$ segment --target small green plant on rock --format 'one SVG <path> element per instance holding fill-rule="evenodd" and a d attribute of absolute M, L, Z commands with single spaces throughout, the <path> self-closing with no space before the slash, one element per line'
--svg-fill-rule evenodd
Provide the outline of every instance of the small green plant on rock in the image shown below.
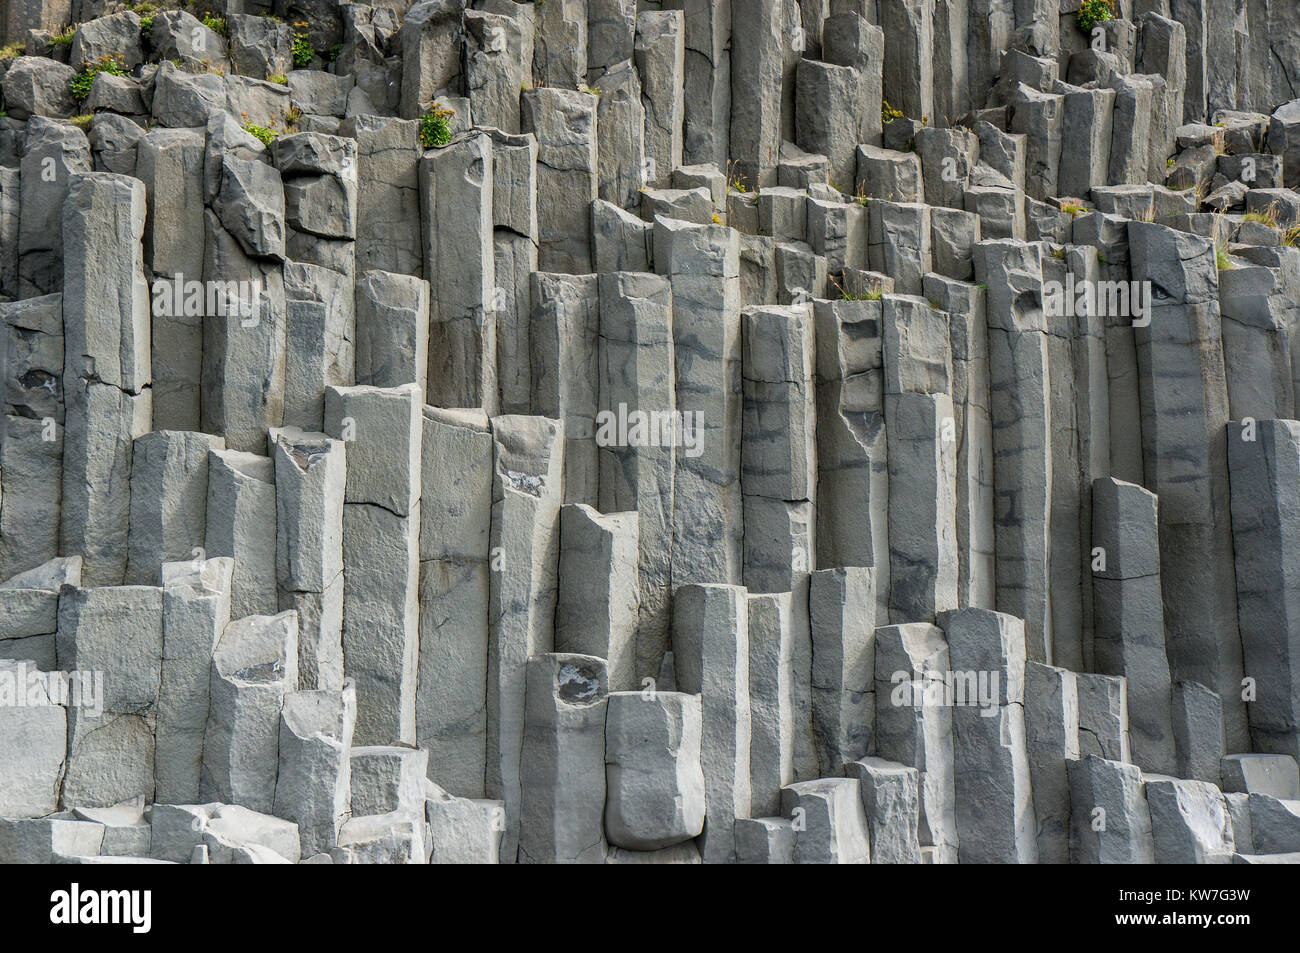
<path fill-rule="evenodd" d="M 1114 13 L 1113 0 L 1082 0 L 1076 18 L 1077 25 L 1083 32 L 1091 34 L 1097 24 L 1113 19 Z"/>
<path fill-rule="evenodd" d="M 273 128 L 261 126 L 247 121 L 243 126 L 244 130 L 252 135 L 269 148 L 278 134 Z M 274 120 L 272 120 L 270 125 L 274 126 Z"/>
<path fill-rule="evenodd" d="M 734 191 L 741 194 L 748 194 L 749 190 L 740 172 L 736 167 L 735 160 L 729 160 L 726 187 L 728 191 Z"/>
<path fill-rule="evenodd" d="M 288 78 L 283 74 L 276 73 L 267 76 L 266 81 L 280 85 L 288 85 Z"/>
<path fill-rule="evenodd" d="M 78 26 L 78 24 L 72 24 L 64 30 L 51 36 L 49 41 L 52 46 L 69 46 L 73 43 Z"/>
<path fill-rule="evenodd" d="M 879 282 L 867 282 L 855 276 L 851 281 L 845 274 L 846 281 L 843 285 L 833 276 L 828 276 L 829 281 L 839 293 L 840 300 L 851 301 L 871 301 L 880 300 L 883 295 Z"/>
<path fill-rule="evenodd" d="M 455 115 L 453 111 L 434 106 L 432 112 L 421 115 L 420 138 L 422 145 L 426 148 L 441 147 L 450 142 L 452 135 L 450 120 Z"/>
<path fill-rule="evenodd" d="M 117 76 L 127 76 L 124 59 L 120 54 L 108 54 L 101 57 L 97 63 L 87 65 L 83 70 L 75 75 L 69 82 L 69 93 L 77 103 L 83 102 L 88 96 L 94 83 L 95 77 L 102 72 Z"/>
<path fill-rule="evenodd" d="M 1214 233 L 1215 237 L 1214 244 L 1216 267 L 1218 271 L 1233 270 L 1235 266 L 1228 252 L 1229 230 L 1223 211 L 1215 214 L 1215 222 Z"/>
<path fill-rule="evenodd" d="M 316 53 L 310 42 L 309 34 L 306 32 L 307 22 L 298 22 L 293 25 L 298 29 L 293 35 L 291 48 L 292 58 L 295 67 L 304 68 L 310 65 L 316 57 Z"/>
<path fill-rule="evenodd" d="M 84 114 L 72 118 L 69 121 L 72 125 L 84 131 L 89 131 L 92 122 L 94 118 L 94 114 Z"/>
<path fill-rule="evenodd" d="M 1280 219 L 1280 204 L 1275 202 L 1262 211 L 1249 211 L 1244 214 L 1242 221 L 1255 223 L 1267 226 L 1271 228 L 1278 228 Z"/>
<path fill-rule="evenodd" d="M 890 106 L 887 101 L 882 101 L 881 112 L 881 116 L 882 124 L 888 124 L 904 117 L 903 111 Z"/>
<path fill-rule="evenodd" d="M 228 35 L 228 26 L 225 18 L 205 15 L 201 21 L 206 28 L 224 37 Z"/>

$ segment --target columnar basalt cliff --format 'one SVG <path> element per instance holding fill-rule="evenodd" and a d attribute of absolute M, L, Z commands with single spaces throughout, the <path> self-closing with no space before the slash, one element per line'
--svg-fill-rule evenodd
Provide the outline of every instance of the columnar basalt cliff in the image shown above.
<path fill-rule="evenodd" d="M 0 26 L 0 863 L 1300 863 L 1300 6 L 1289 0 L 647 0 L 7 0 Z"/>

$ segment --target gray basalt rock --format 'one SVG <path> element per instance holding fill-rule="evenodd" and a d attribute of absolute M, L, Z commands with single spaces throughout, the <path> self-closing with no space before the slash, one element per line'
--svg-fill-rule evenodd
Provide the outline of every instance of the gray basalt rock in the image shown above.
<path fill-rule="evenodd" d="M 150 33 L 150 44 L 155 55 L 161 60 L 174 60 L 201 69 L 205 60 L 209 64 L 220 64 L 226 57 L 226 47 L 224 39 L 188 12 L 181 10 L 167 10 L 156 13 Z"/>
<path fill-rule="evenodd" d="M 679 687 L 686 692 L 702 694 L 701 765 L 704 775 L 706 817 L 701 852 L 704 863 L 731 863 L 737 858 L 736 820 L 751 813 L 750 752 L 752 729 L 749 690 L 748 606 L 743 589 L 735 586 L 693 585 L 681 588 L 675 595 L 673 622 L 674 664 Z"/>
<path fill-rule="evenodd" d="M 325 431 L 349 447 L 342 525 L 343 635 L 345 674 L 358 683 L 357 741 L 363 744 L 413 743 L 415 736 L 415 694 L 418 660 L 418 608 L 422 416 L 418 385 L 408 384 L 391 388 L 363 386 L 326 389 Z M 383 814 L 386 810 L 361 813 Z"/>
<path fill-rule="evenodd" d="M 1296 800 L 1300 794 L 1300 780 L 1295 759 L 1289 755 L 1251 754 L 1227 755 L 1221 762 L 1223 790 L 1227 792 L 1267 794 L 1285 800 Z"/>
<path fill-rule="evenodd" d="M 496 410 L 497 387 L 495 265 L 493 245 L 493 143 L 488 135 L 478 134 L 455 140 L 446 147 L 429 151 L 421 160 L 419 176 L 422 211 L 428 224 L 423 237 L 430 298 L 428 402 L 438 407 L 482 407 L 490 413 Z"/>
<path fill-rule="evenodd" d="M 917 769 L 873 757 L 867 757 L 845 764 L 845 776 L 857 779 L 863 806 L 870 828 L 870 860 L 876 864 L 914 864 L 920 862 L 920 850 L 917 834 L 919 811 L 918 788 L 918 773 Z"/>
<path fill-rule="evenodd" d="M 285 202 L 283 183 L 277 171 L 266 164 L 228 156 L 223 160 L 221 185 L 214 208 L 226 230 L 236 238 L 247 254 L 256 257 L 279 257 L 283 255 Z"/>
<path fill-rule="evenodd" d="M 352 813 L 359 816 L 418 811 L 424 803 L 427 780 L 427 752 L 422 749 L 397 746 L 358 746 L 350 749 L 350 792 Z"/>
<path fill-rule="evenodd" d="M 674 692 L 625 691 L 609 694 L 605 730 L 606 788 L 605 829 L 612 845 L 632 850 L 659 850 L 699 836 L 705 820 L 705 780 L 701 765 L 701 697 Z"/>
<path fill-rule="evenodd" d="M 205 517 L 208 492 L 209 452 L 225 450 L 223 438 L 188 432 L 157 430 L 136 439 L 132 454 L 130 525 L 125 583 L 151 585 L 160 582 L 162 564 L 186 558 L 202 558 L 205 535 Z"/>
<path fill-rule="evenodd" d="M 504 801 L 505 816 L 501 850 L 506 859 L 516 856 L 522 844 L 520 822 L 526 699 L 530 660 L 554 646 L 554 621 L 557 596 L 556 577 L 560 547 L 560 510 L 563 498 L 564 423 L 536 416 L 503 416 L 493 419 L 494 454 L 490 525 L 490 552 L 504 570 L 489 575 L 487 685 L 487 793 Z M 549 725 L 556 709 L 543 702 L 543 726 Z M 601 695 L 607 690 L 606 665 L 600 662 Z"/>
<path fill-rule="evenodd" d="M 283 423 L 286 358 L 286 311 L 282 266 L 278 260 L 264 260 L 248 255 L 238 237 L 227 231 L 218 215 L 210 209 L 204 211 L 205 233 L 204 285 L 215 307 L 205 310 L 203 353 L 200 389 L 200 426 L 204 431 L 224 431 L 228 448 L 260 453 L 267 448 L 266 431 Z M 260 216 L 246 217 L 236 212 L 239 228 L 247 227 Z M 279 189 L 278 174 L 266 167 L 274 179 L 273 188 Z"/>
<path fill-rule="evenodd" d="M 241 75 L 262 79 L 275 75 L 289 74 L 293 65 L 292 48 L 292 30 L 289 24 L 265 17 L 230 12 L 225 18 L 228 32 L 229 57 L 232 67 Z M 306 112 L 330 112 L 327 110 L 307 109 Z"/>
<path fill-rule="evenodd" d="M 796 819 L 792 862 L 798 864 L 865 864 L 870 860 L 869 830 L 857 778 L 825 778 L 796 783 L 782 789 L 782 808 L 785 815 Z"/>
<path fill-rule="evenodd" d="M 811 681 L 812 647 L 807 602 L 808 582 L 800 578 L 791 593 L 760 593 L 747 596 L 751 631 L 750 650 L 751 740 L 750 760 L 752 812 L 774 813 L 779 807 L 780 788 L 793 781 L 810 779 L 818 774 L 817 754 L 813 743 Z"/>
<path fill-rule="evenodd" d="M 1156 863 L 1225 863 L 1235 849 L 1232 824 L 1223 794 L 1213 785 L 1203 781 L 1154 779 L 1146 780 L 1144 788 L 1147 803 L 1150 811 Z"/>
<path fill-rule="evenodd" d="M 1160 559 L 1157 542 L 1156 498 L 1138 486 L 1111 479 L 1094 482 L 1092 503 L 1093 545 L 1103 552 L 1104 567 L 1093 573 L 1093 592 L 1095 612 L 1094 656 L 1101 673 L 1127 677 L 1132 748 L 1135 762 L 1148 771 L 1171 775 L 1175 770 L 1174 742 L 1170 708 L 1172 694 L 1165 649 L 1164 615 L 1159 590 Z"/>
<path fill-rule="evenodd" d="M 62 240 L 63 205 L 75 176 L 92 171 L 89 144 L 84 134 L 76 128 L 38 116 L 27 121 L 23 150 L 19 161 L 20 195 L 17 253 L 17 274 L 19 297 L 32 297 L 61 291 L 64 259 L 67 251 Z"/>
<path fill-rule="evenodd" d="M 21 56 L 14 59 L 4 76 L 4 94 L 6 109 L 14 119 L 27 119 L 33 116 L 45 116 L 53 118 L 65 118 L 73 114 L 76 105 L 67 87 L 77 73 L 71 67 L 53 60 L 36 56 Z"/>
<path fill-rule="evenodd" d="M 530 366 L 518 374 L 530 378 L 530 401 L 533 411 L 563 421 L 565 430 L 564 498 L 566 502 L 594 504 L 598 496 L 599 448 L 617 441 L 617 434 L 607 434 L 606 415 L 600 415 L 598 351 L 598 283 L 595 276 L 576 276 L 535 272 L 529 280 L 533 307 L 527 332 L 527 350 L 518 350 L 521 361 L 526 353 Z"/>
<path fill-rule="evenodd" d="M 161 676 L 158 700 L 155 757 L 155 800 L 170 803 L 192 803 L 200 798 L 202 742 L 210 709 L 210 670 L 214 651 L 231 618 L 231 585 L 234 560 L 226 557 L 163 564 L 162 624 L 163 634 Z"/>
<path fill-rule="evenodd" d="M 654 228 L 655 269 L 670 280 L 672 290 L 675 403 L 681 422 L 676 442 L 672 554 L 674 583 L 738 583 L 742 570 L 741 422 L 743 410 L 741 379 L 741 320 L 738 311 L 739 285 L 739 244 L 736 232 L 719 225 L 694 225 L 660 217 Z"/>
<path fill-rule="evenodd" d="M 1069 777 L 1071 814 L 1071 836 L 1070 859 L 1072 863 L 1116 863 L 1139 864 L 1156 862 L 1156 851 L 1152 833 L 1152 818 L 1144 792 L 1142 772 L 1135 766 L 1104 759 L 1095 755 L 1087 755 L 1080 760 L 1067 762 Z"/>
<path fill-rule="evenodd" d="M 204 738 L 200 796 L 269 813 L 273 807 L 277 776 L 280 715 L 286 696 L 296 690 L 298 682 L 298 615 L 291 611 L 274 616 L 251 616 L 228 625 L 213 651 L 210 687 L 210 714 Z"/>
<path fill-rule="evenodd" d="M 599 450 L 599 508 L 604 512 L 638 511 L 638 575 L 641 593 L 637 637 L 637 672 L 640 677 L 656 675 L 669 644 L 668 634 L 670 615 L 669 590 L 677 449 L 671 441 L 617 441 Z M 673 318 L 671 285 L 666 278 L 649 274 L 618 272 L 599 277 L 600 329 L 599 348 L 601 409 L 617 416 L 621 406 L 626 412 L 671 413 L 675 408 L 675 379 L 672 340 Z"/>
<path fill-rule="evenodd" d="M 358 272 L 374 269 L 420 276 L 424 269 L 422 242 L 420 236 L 420 208 L 418 196 L 418 169 L 421 152 L 418 121 L 360 114 L 344 120 L 337 134 L 357 141 L 359 195 L 356 263 Z"/>
<path fill-rule="evenodd" d="M 528 659 L 524 736 L 519 771 L 521 790 L 519 857 L 521 863 L 602 863 L 607 849 L 603 826 L 605 798 L 605 730 L 608 691 L 604 661 L 592 656 L 565 653 L 543 654 Z"/>
<path fill-rule="evenodd" d="M 637 569 L 638 532 L 636 512 L 602 515 L 584 503 L 566 505 L 561 511 L 561 549 L 556 617 L 556 649 L 565 652 L 594 655 L 607 660 L 611 690 L 621 692 L 636 688 L 636 625 L 639 608 Z"/>
<path fill-rule="evenodd" d="M 488 664 L 488 608 L 493 462 L 493 441 L 487 416 L 471 411 L 442 411 L 423 407 L 421 454 L 420 632 L 416 714 L 417 744 L 428 749 L 430 769 L 450 795 L 479 799 L 484 793 L 486 749 L 486 684 Z"/>
<path fill-rule="evenodd" d="M 590 94 L 547 86 L 524 91 L 521 101 L 521 131 L 533 133 L 538 142 L 537 203 L 539 230 L 539 263 L 542 270 L 581 274 L 587 273 L 591 266 L 589 203 L 598 196 L 598 176 L 597 97 Z"/>
<path fill-rule="evenodd" d="M 10 740 L 0 752 L 0 765 L 5 768 L 0 787 L 0 807 L 6 818 L 37 818 L 52 814 L 58 809 L 59 795 L 66 764 L 67 740 L 67 711 L 64 706 L 53 703 L 45 691 L 39 688 L 38 704 L 19 707 L 9 705 L 0 710 L 0 723 Z M 6 659 L 0 662 L 0 677 L 20 686 L 26 703 L 31 665 Z M 19 855 L 11 843 L 0 847 L 0 854 L 9 862 L 41 862 Z M 0 846 L 9 839 L 0 833 Z"/>
<path fill-rule="evenodd" d="M 69 589 L 60 599 L 57 647 L 59 664 L 66 672 L 103 673 L 96 703 L 83 696 L 80 705 L 69 707 L 68 761 L 62 795 L 72 803 L 93 806 L 108 806 L 148 792 L 154 785 L 154 729 L 163 655 L 162 589 L 154 587 L 129 586 Z M 78 675 L 84 692 L 86 675 Z"/>
<path fill-rule="evenodd" d="M 0 861 L 52 863 L 1284 863 L 1300 857 L 1297 489 L 1300 484 L 1300 252 L 1293 247 L 1300 211 L 1300 16 L 1291 0 L 1120 0 L 1090 34 L 1081 0 L 207 0 L 199 4 L 8 0 L 0 25 Z"/>
<path fill-rule="evenodd" d="M 606 67 L 594 87 L 599 97 L 597 113 L 598 196 L 626 208 L 634 205 L 640 188 L 645 184 L 645 134 L 646 119 L 641 83 L 630 58 Z"/>
<path fill-rule="evenodd" d="M 386 388 L 414 383 L 422 395 L 426 388 L 429 340 L 429 287 L 423 279 L 375 270 L 365 273 L 356 284 L 357 317 L 356 374 L 358 384 Z"/>
<path fill-rule="evenodd" d="M 939 620 L 949 644 L 949 659 L 953 676 L 953 746 L 957 825 L 960 841 L 960 858 L 967 862 L 1037 863 L 1038 854 L 1025 715 L 1025 655 L 1023 622 L 1015 617 L 975 607 L 941 614 Z"/>
<path fill-rule="evenodd" d="M 941 630 L 924 622 L 878 628 L 875 632 L 875 728 L 872 741 L 876 755 L 919 770 L 920 821 L 918 831 L 921 847 L 930 847 L 936 863 L 956 863 L 959 856 L 954 779 L 953 711 L 943 693 L 949 671 L 949 651 Z"/>
<path fill-rule="evenodd" d="M 790 99 L 795 87 L 795 71 L 801 58 L 791 62 L 786 50 L 791 44 L 785 35 L 785 10 L 798 5 L 777 0 L 761 0 L 733 6 L 733 16 L 731 124 L 729 131 L 730 150 L 734 172 L 741 183 L 752 189 L 776 185 L 776 171 L 784 128 L 785 114 L 790 112 Z"/>
<path fill-rule="evenodd" d="M 275 158 L 283 180 L 286 225 L 296 231 L 331 239 L 352 239 L 356 238 L 358 192 L 356 146 L 354 140 L 315 133 L 302 133 L 275 140 Z"/>
<path fill-rule="evenodd" d="M 70 53 L 70 65 L 77 70 L 99 63 L 103 57 L 121 58 L 121 65 L 128 70 L 142 63 L 144 58 L 141 47 L 141 19 L 136 13 L 129 10 L 100 17 L 83 24 L 77 30 L 73 38 Z"/>
<path fill-rule="evenodd" d="M 641 80 L 645 119 L 644 149 L 646 158 L 654 167 L 647 165 L 645 184 L 658 186 L 669 182 L 672 171 L 682 163 L 685 71 L 685 13 L 681 10 L 644 10 L 637 14 L 634 47 L 634 61 Z"/>
<path fill-rule="evenodd" d="M 301 858 L 298 827 L 293 822 L 235 804 L 213 802 L 176 805 L 156 805 L 151 815 L 150 856 L 156 859 L 180 863 L 189 863 L 196 847 L 205 847 L 211 863 L 296 862 Z"/>
<path fill-rule="evenodd" d="M 707 0 L 689 4 L 684 0 L 668 0 L 665 11 L 681 10 L 685 17 L 685 54 L 683 132 L 683 159 L 687 164 L 710 163 L 723 167 L 729 154 L 728 122 L 731 100 L 731 32 L 735 18 L 730 4 L 724 0 Z"/>
<path fill-rule="evenodd" d="M 796 141 L 802 149 L 827 155 L 829 162 L 829 183 L 842 191 L 852 191 L 856 148 L 859 142 L 871 137 L 865 112 L 862 75 L 852 67 L 829 64 L 803 59 L 799 63 L 796 81 Z"/>
<path fill-rule="evenodd" d="M 281 712 L 278 745 L 278 769 L 273 813 L 294 822 L 298 827 L 302 856 L 329 851 L 337 842 L 343 825 L 353 813 L 351 743 L 355 720 L 355 687 L 349 683 L 339 692 L 324 690 L 299 691 L 288 694 Z"/>
<path fill-rule="evenodd" d="M 429 782 L 425 804 L 425 809 L 432 848 L 430 864 L 495 864 L 500 862 L 501 819 L 505 816 L 501 801 L 453 797 Z"/>
<path fill-rule="evenodd" d="M 463 19 L 465 34 L 465 66 L 464 83 L 473 113 L 480 125 L 495 127 L 508 133 L 518 132 L 519 126 L 519 91 L 531 77 L 531 23 L 522 16 L 517 17 L 491 11 L 465 9 Z"/>

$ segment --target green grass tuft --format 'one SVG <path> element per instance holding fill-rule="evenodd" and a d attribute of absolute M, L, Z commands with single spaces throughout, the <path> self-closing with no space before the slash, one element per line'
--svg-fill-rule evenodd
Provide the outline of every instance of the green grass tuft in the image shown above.
<path fill-rule="evenodd" d="M 455 115 L 452 111 L 435 106 L 431 113 L 423 114 L 420 118 L 420 139 L 423 146 L 429 148 L 445 146 L 453 138 L 449 120 Z"/>
<path fill-rule="evenodd" d="M 275 130 L 249 122 L 243 125 L 243 129 L 262 142 L 264 146 L 270 147 L 277 134 Z"/>
<path fill-rule="evenodd" d="M 298 68 L 304 68 L 310 65 L 316 57 L 316 53 L 310 42 L 309 34 L 304 29 L 309 25 L 305 22 L 298 22 L 293 25 L 302 32 L 295 32 L 293 36 L 291 50 L 294 66 Z"/>
<path fill-rule="evenodd" d="M 69 26 L 64 30 L 52 36 L 49 41 L 52 46 L 69 46 L 73 43 L 78 25 L 74 24 Z"/>
<path fill-rule="evenodd" d="M 1114 9 L 1112 0 L 1082 0 L 1076 18 L 1077 25 L 1083 32 L 1091 34 L 1097 24 L 1113 19 Z"/>
<path fill-rule="evenodd" d="M 118 76 L 126 76 L 127 72 L 123 58 L 120 54 L 102 56 L 97 63 L 89 65 L 76 75 L 69 82 L 69 91 L 74 100 L 79 104 L 87 98 L 93 86 L 95 78 L 99 73 L 103 72 Z"/>

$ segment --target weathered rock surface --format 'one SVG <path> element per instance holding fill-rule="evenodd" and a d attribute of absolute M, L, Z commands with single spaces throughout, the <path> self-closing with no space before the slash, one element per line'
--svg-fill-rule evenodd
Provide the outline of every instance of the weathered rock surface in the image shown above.
<path fill-rule="evenodd" d="M 9 0 L 0 22 L 0 861 L 48 863 L 1287 863 L 1300 852 L 1300 612 L 1300 18 L 1290 0 L 480 0 L 205 0 L 201 3 Z"/>

